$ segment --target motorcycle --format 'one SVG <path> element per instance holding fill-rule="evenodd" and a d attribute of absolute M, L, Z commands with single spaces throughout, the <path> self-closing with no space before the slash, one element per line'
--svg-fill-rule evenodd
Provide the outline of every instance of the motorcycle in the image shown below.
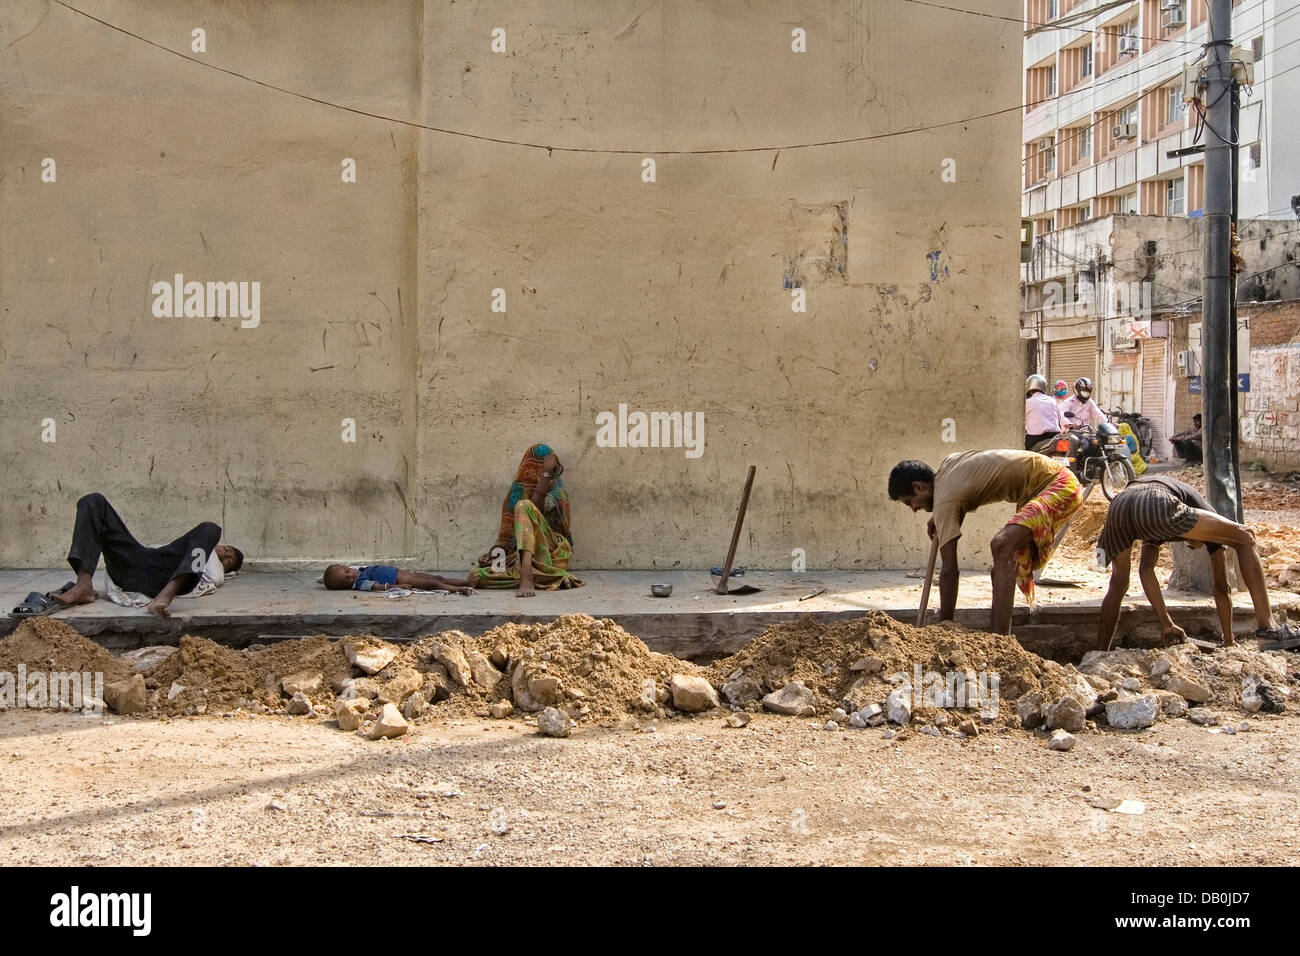
<path fill-rule="evenodd" d="M 1139 446 L 1138 452 L 1145 459 L 1149 459 L 1151 455 L 1154 432 L 1151 419 L 1138 412 L 1123 412 L 1118 410 L 1108 413 L 1108 417 L 1113 421 L 1129 425 L 1137 439 Z"/>
<path fill-rule="evenodd" d="M 1094 429 L 1087 427 L 1069 429 L 1035 446 L 1034 450 L 1058 459 L 1071 470 L 1085 487 L 1100 480 L 1104 495 L 1108 501 L 1137 477 L 1132 461 L 1130 449 L 1113 423 L 1106 422 Z M 1065 412 L 1067 418 L 1074 419 L 1074 412 Z"/>

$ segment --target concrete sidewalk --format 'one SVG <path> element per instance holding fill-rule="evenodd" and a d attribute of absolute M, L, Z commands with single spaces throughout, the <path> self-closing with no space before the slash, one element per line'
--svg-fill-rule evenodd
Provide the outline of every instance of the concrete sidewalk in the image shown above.
<path fill-rule="evenodd" d="M 581 613 L 613 620 L 657 650 L 696 660 L 731 654 L 772 623 L 810 619 L 826 621 L 856 617 L 879 609 L 913 623 L 921 592 L 920 572 L 889 571 L 804 573 L 751 571 L 731 585 L 751 584 L 764 589 L 754 595 L 718 595 L 712 590 L 718 580 L 706 572 L 580 571 L 586 587 L 521 599 L 512 591 L 479 590 L 471 597 L 432 593 L 390 599 L 381 592 L 328 591 L 318 582 L 319 572 L 247 572 L 236 576 L 214 594 L 197 599 L 179 598 L 172 604 L 174 619 L 164 622 L 142 610 L 117 606 L 104 599 L 54 615 L 113 650 L 158 643 L 176 643 L 183 633 L 207 637 L 232 646 L 305 635 L 371 633 L 396 642 L 455 628 L 476 635 L 508 621 L 548 621 L 565 614 Z M 1078 587 L 1038 587 L 1039 606 L 1032 614 L 1018 594 L 1013 632 L 1026 646 L 1046 656 L 1077 660 L 1093 643 L 1106 575 L 1094 572 L 1061 574 L 1078 582 Z M 0 570 L 1 636 L 18 624 L 6 613 L 30 591 L 52 591 L 71 577 L 69 570 Z M 956 619 L 967 627 L 988 627 L 990 584 L 987 573 L 963 573 Z M 1213 603 L 1207 596 L 1166 594 L 1172 615 L 1192 634 L 1215 632 Z M 1151 643 L 1159 636 L 1153 616 L 1136 586 L 1121 616 L 1119 633 L 1132 643 Z M 1242 595 L 1238 603 L 1238 629 L 1252 625 L 1249 600 Z M 650 595 L 651 583 L 673 584 L 672 596 L 661 599 Z M 931 621 L 938 615 L 937 580 L 931 595 Z M 1283 605 L 1297 596 L 1279 593 L 1274 598 Z M 94 580 L 102 593 L 102 571 Z M 824 587 L 825 592 L 800 600 Z"/>

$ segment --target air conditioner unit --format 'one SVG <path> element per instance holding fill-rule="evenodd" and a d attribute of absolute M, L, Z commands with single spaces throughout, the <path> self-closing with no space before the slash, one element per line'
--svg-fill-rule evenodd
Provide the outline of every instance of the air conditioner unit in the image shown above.
<path fill-rule="evenodd" d="M 1122 55 L 1134 55 L 1140 52 L 1140 47 L 1138 37 L 1126 35 L 1119 36 L 1118 52 Z"/>
<path fill-rule="evenodd" d="M 1161 14 L 1161 24 L 1164 29 L 1171 29 L 1182 26 L 1186 24 L 1186 15 L 1180 6 L 1179 8 L 1166 10 Z"/>
<path fill-rule="evenodd" d="M 1117 141 L 1131 140 L 1137 137 L 1137 123 L 1121 123 L 1112 127 L 1112 138 Z"/>
<path fill-rule="evenodd" d="M 1053 148 L 1054 143 L 1051 138 L 1042 138 L 1037 143 L 1037 147 L 1039 151 L 1044 151 Z"/>
<path fill-rule="evenodd" d="M 1189 349 L 1180 351 L 1176 355 L 1178 374 L 1183 377 L 1195 374 L 1197 359 L 1195 350 Z"/>
<path fill-rule="evenodd" d="M 1160 7 L 1161 12 L 1180 11 L 1182 8 L 1184 0 L 1161 0 Z"/>

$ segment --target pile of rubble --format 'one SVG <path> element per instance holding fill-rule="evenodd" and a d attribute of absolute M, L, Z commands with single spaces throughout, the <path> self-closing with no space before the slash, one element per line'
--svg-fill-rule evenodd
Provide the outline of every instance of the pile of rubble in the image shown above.
<path fill-rule="evenodd" d="M 19 662 L 51 669 L 92 669 L 105 673 L 104 702 L 116 713 L 163 717 L 208 714 L 284 714 L 327 721 L 371 739 L 403 736 L 417 723 L 446 716 L 521 717 L 549 736 L 567 736 L 575 726 L 716 712 L 740 728 L 758 711 L 814 719 L 828 730 L 882 727 L 886 736 L 1052 733 L 1050 747 L 1069 750 L 1075 733 L 1103 726 L 1119 729 L 1145 728 L 1162 719 L 1184 718 L 1230 730 L 1233 714 L 1282 713 L 1300 685 L 1294 655 L 1235 647 L 1202 654 L 1195 646 L 1088 653 L 1078 668 L 1037 657 L 1011 637 L 971 631 L 946 622 L 918 630 L 877 611 L 854 620 L 827 624 L 808 622 L 773 626 L 738 653 L 706 669 L 653 651 L 613 622 L 574 614 L 543 625 L 506 624 L 476 638 L 451 630 L 400 646 L 366 635 L 334 639 L 320 636 L 237 650 L 186 635 L 177 647 L 152 646 L 115 657 L 62 622 L 46 619 L 25 622 L 0 644 L 0 671 Z"/>

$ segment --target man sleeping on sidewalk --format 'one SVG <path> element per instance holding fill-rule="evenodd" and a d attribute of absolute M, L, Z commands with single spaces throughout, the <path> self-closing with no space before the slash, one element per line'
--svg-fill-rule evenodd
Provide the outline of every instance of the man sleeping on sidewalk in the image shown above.
<path fill-rule="evenodd" d="M 222 529 L 215 523 L 205 521 L 163 547 L 146 547 L 138 542 L 103 494 L 93 493 L 79 499 L 68 561 L 77 575 L 75 583 L 43 596 L 34 592 L 13 612 L 16 617 L 41 616 L 68 606 L 92 603 L 98 598 L 91 581 L 102 553 L 109 584 L 124 592 L 137 592 L 149 599 L 145 609 L 162 618 L 170 618 L 170 602 L 178 595 L 207 593 L 222 585 L 225 575 L 239 570 L 244 560 L 243 552 L 233 546 L 218 544 Z"/>

